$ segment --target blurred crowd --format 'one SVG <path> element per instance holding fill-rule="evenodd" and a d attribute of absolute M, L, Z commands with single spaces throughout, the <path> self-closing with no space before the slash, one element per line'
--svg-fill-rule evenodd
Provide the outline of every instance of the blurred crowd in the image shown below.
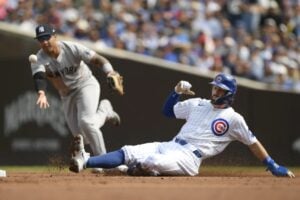
<path fill-rule="evenodd" d="M 59 34 L 93 42 L 99 48 L 106 46 L 130 51 L 150 56 L 158 57 L 173 62 L 182 63 L 203 71 L 227 72 L 237 76 L 272 84 L 277 88 L 289 91 L 300 91 L 300 0 L 294 0 L 151 0 L 8 0 L 0 0 L 0 20 L 18 25 L 21 30 L 33 31 L 38 23 L 48 23 L 54 26 Z"/>

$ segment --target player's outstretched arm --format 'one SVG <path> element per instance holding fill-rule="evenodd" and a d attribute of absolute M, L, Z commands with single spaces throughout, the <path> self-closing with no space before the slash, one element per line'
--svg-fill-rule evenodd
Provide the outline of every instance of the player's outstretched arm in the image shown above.
<path fill-rule="evenodd" d="M 124 95 L 124 89 L 123 80 L 123 76 L 121 76 L 119 72 L 115 71 L 113 67 L 109 61 L 104 57 L 98 54 L 95 54 L 92 58 L 90 62 L 92 64 L 99 67 L 102 67 L 103 72 L 107 75 L 107 81 L 109 89 L 116 92 L 120 95 Z"/>
<path fill-rule="evenodd" d="M 114 71 L 114 70 L 110 62 L 104 57 L 98 54 L 95 54 L 92 58 L 90 62 L 90 64 L 91 64 L 98 67 L 102 68 L 103 72 L 106 74 L 108 74 Z"/>
<path fill-rule="evenodd" d="M 49 102 L 48 104 L 47 98 L 45 93 L 47 86 L 46 77 L 45 72 L 43 72 L 39 71 L 33 75 L 34 82 L 35 84 L 35 88 L 38 94 L 38 98 L 36 103 L 41 109 L 45 109 L 49 107 Z"/>
<path fill-rule="evenodd" d="M 292 172 L 285 167 L 283 166 L 278 165 L 268 154 L 267 152 L 263 146 L 258 140 L 257 142 L 249 146 L 250 149 L 254 155 L 266 165 L 268 171 L 269 170 L 274 176 L 287 177 L 294 178 L 295 176 Z"/>

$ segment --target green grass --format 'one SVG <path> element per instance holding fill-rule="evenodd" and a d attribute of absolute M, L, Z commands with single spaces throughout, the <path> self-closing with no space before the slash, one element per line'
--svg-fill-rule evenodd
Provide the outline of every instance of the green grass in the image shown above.
<path fill-rule="evenodd" d="M 66 166 L 59 167 L 55 166 L 0 166 L 0 169 L 12 172 L 46 172 L 58 170 L 61 171 L 61 170 L 66 171 L 68 171 L 68 167 Z"/>

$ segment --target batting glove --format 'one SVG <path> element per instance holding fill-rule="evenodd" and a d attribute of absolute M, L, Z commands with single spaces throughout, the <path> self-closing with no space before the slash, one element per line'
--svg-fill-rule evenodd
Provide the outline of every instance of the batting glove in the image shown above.
<path fill-rule="evenodd" d="M 175 87 L 175 92 L 178 94 L 184 94 L 191 95 L 195 95 L 195 92 L 191 91 L 191 89 L 192 85 L 189 82 L 185 81 L 179 81 L 177 85 Z"/>
<path fill-rule="evenodd" d="M 271 157 L 267 157 L 263 162 L 267 167 L 267 171 L 269 170 L 274 176 L 285 177 L 285 176 L 287 177 L 294 178 L 295 176 L 292 172 L 285 167 L 283 166 L 278 165 Z"/>

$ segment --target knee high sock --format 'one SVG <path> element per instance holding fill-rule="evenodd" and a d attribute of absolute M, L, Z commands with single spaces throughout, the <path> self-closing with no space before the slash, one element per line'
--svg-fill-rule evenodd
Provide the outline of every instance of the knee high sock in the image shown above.
<path fill-rule="evenodd" d="M 114 168 L 120 165 L 124 164 L 124 153 L 122 149 L 105 154 L 97 156 L 90 157 L 87 162 L 86 165 L 87 168 Z"/>

